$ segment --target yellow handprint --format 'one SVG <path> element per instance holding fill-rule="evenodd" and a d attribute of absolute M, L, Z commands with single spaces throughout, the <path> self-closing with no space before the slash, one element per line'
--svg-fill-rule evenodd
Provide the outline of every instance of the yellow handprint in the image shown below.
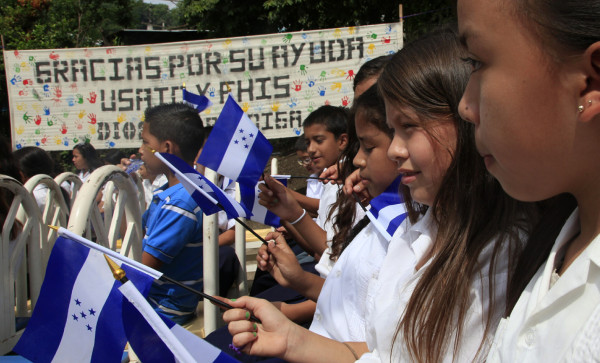
<path fill-rule="evenodd" d="M 244 102 L 242 105 L 242 110 L 245 112 L 247 112 L 250 106 L 248 102 Z"/>
<path fill-rule="evenodd" d="M 124 113 L 120 113 L 117 118 L 117 120 L 119 124 L 125 121 L 126 119 L 126 115 Z"/>
<path fill-rule="evenodd" d="M 86 115 L 86 111 L 85 110 L 81 110 L 78 115 L 79 119 L 84 119 L 82 118 Z"/>
<path fill-rule="evenodd" d="M 273 112 L 277 112 L 279 109 L 280 108 L 280 104 L 278 103 L 273 103 L 271 107 L 271 108 Z"/>
<path fill-rule="evenodd" d="M 367 52 L 367 54 L 371 55 L 373 54 L 375 49 L 375 45 L 374 44 L 370 44 L 368 47 Z"/>
<path fill-rule="evenodd" d="M 89 131 L 91 135 L 94 135 L 96 132 L 96 126 L 94 125 L 90 125 L 89 127 Z"/>
<path fill-rule="evenodd" d="M 23 103 L 17 103 L 17 110 L 22 111 L 25 109 L 25 104 Z"/>
<path fill-rule="evenodd" d="M 351 34 L 355 34 L 356 30 L 356 27 L 352 26 L 351 26 L 349 27 L 348 28 L 348 34 L 353 35 Z"/>
<path fill-rule="evenodd" d="M 55 136 L 54 140 L 56 144 L 56 145 L 60 145 L 62 144 L 62 140 L 59 136 Z"/>
<path fill-rule="evenodd" d="M 340 38 L 342 33 L 340 29 L 338 28 L 336 29 L 335 29 L 333 34 L 334 38 Z"/>
<path fill-rule="evenodd" d="M 24 127 L 22 126 L 20 126 L 15 129 L 15 130 L 17 134 L 17 135 L 21 135 L 24 131 Z"/>

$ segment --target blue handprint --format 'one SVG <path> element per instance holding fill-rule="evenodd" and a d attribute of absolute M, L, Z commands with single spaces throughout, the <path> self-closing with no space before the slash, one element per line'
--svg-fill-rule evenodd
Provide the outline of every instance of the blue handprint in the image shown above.
<path fill-rule="evenodd" d="M 308 87 L 313 87 L 315 84 L 316 79 L 312 76 L 309 76 L 307 79 L 307 83 Z"/>
<path fill-rule="evenodd" d="M 16 83 L 21 82 L 22 78 L 20 77 L 22 76 L 16 75 L 12 77 L 10 81 L 12 85 L 16 85 Z"/>
<path fill-rule="evenodd" d="M 45 115 L 50 115 L 50 109 L 46 106 L 44 106 L 43 109 Z"/>
<path fill-rule="evenodd" d="M 295 108 L 293 107 L 297 106 L 297 98 L 293 97 L 291 98 L 290 99 L 290 103 L 288 103 L 288 104 L 290 108 Z"/>
<path fill-rule="evenodd" d="M 319 86 L 318 91 L 319 89 L 319 95 L 321 96 L 325 96 L 326 89 L 327 88 L 323 86 Z"/>
<path fill-rule="evenodd" d="M 215 91 L 216 91 L 214 87 L 212 87 L 208 90 L 209 92 L 209 96 L 211 97 L 215 97 Z"/>

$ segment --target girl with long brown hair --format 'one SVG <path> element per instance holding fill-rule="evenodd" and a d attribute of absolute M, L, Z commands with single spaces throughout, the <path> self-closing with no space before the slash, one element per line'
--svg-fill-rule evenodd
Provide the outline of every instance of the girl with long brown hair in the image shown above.
<path fill-rule="evenodd" d="M 251 310 L 263 323 L 256 326 L 245 320 L 245 311 L 240 309 L 228 310 L 224 316 L 234 337 L 233 343 L 251 354 L 276 355 L 290 361 L 353 361 L 362 358 L 368 361 L 419 361 L 423 362 L 481 360 L 487 351 L 489 340 L 504 309 L 506 284 L 513 269 L 513 263 L 534 218 L 528 207 L 517 202 L 503 193 L 498 183 L 488 174 L 475 146 L 472 125 L 463 122 L 458 115 L 458 104 L 469 75 L 468 67 L 460 60 L 462 54 L 454 31 L 447 29 L 433 33 L 403 48 L 390 61 L 379 80 L 379 89 L 385 102 L 388 123 L 394 130 L 394 138 L 388 152 L 401 174 L 412 225 L 391 243 L 376 284 L 369 287 L 377 290 L 367 322 L 367 342 L 337 342 L 319 337 L 290 324 L 276 311 L 260 300 L 244 298 L 232 303 L 237 307 Z M 397 259 L 402 250 L 413 255 L 412 264 L 399 266 Z"/>

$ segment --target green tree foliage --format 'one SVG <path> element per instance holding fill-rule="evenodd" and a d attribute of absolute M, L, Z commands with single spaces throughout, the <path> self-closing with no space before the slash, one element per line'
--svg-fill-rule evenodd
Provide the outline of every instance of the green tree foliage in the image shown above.
<path fill-rule="evenodd" d="M 399 21 L 399 2 L 372 0 L 272 0 L 257 1 L 232 0 L 184 0 L 177 3 L 185 23 L 205 33 L 207 37 L 226 37 L 252 35 L 288 31 L 295 31 L 374 24 Z M 404 19 L 405 34 L 409 41 L 433 27 L 454 20 L 454 9 L 453 2 L 448 0 L 408 0 L 403 2 L 403 15 L 408 17 Z"/>
<path fill-rule="evenodd" d="M 12 51 L 22 49 L 45 49 L 78 47 L 90 47 L 102 45 L 112 45 L 119 42 L 113 35 L 118 31 L 131 25 L 131 20 L 133 0 L 3 0 L 3 5 L 0 9 L 0 32 L 3 36 L 5 50 Z M 0 100 L 2 111 L 2 117 L 1 132 L 8 134 L 8 123 L 6 83 L 3 58 L 0 58 Z"/>

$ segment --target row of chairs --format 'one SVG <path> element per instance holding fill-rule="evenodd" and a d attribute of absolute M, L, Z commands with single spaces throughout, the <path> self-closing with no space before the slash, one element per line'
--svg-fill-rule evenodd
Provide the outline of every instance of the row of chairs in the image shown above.
<path fill-rule="evenodd" d="M 23 332 L 24 327 L 20 322 L 30 316 L 37 301 L 51 249 L 57 237 L 57 232 L 47 226 L 66 226 L 70 231 L 89 239 L 93 237 L 98 244 L 111 249 L 137 261 L 141 261 L 143 232 L 141 226 L 141 217 L 145 207 L 144 189 L 138 178 L 136 182 L 131 177 L 116 166 L 108 165 L 96 169 L 84 183 L 73 172 L 62 173 L 54 179 L 46 175 L 38 175 L 28 180 L 24 185 L 9 176 L 0 175 L 0 190 L 7 191 L 14 196 L 0 234 L 0 274 L 1 278 L 0 313 L 0 356 L 10 352 Z M 204 217 L 204 289 L 206 293 L 214 295 L 218 289 L 218 233 L 216 215 Z M 245 232 L 239 224 L 236 228 L 236 251 L 242 267 L 239 274 L 236 288 L 229 295 L 237 296 L 247 293 Z M 203 310 L 203 333 L 208 334 L 220 326 L 219 309 L 211 304 L 205 304 Z M 39 208 L 33 195 L 35 188 L 40 184 L 48 189 L 47 198 L 43 211 Z M 60 186 L 66 183 L 70 186 L 70 202 L 65 201 Z M 21 223 L 19 235 L 11 241 L 10 232 L 16 224 Z M 103 214 L 97 206 L 98 193 L 103 193 Z M 207 169 L 207 178 L 215 180 L 217 174 Z"/>

